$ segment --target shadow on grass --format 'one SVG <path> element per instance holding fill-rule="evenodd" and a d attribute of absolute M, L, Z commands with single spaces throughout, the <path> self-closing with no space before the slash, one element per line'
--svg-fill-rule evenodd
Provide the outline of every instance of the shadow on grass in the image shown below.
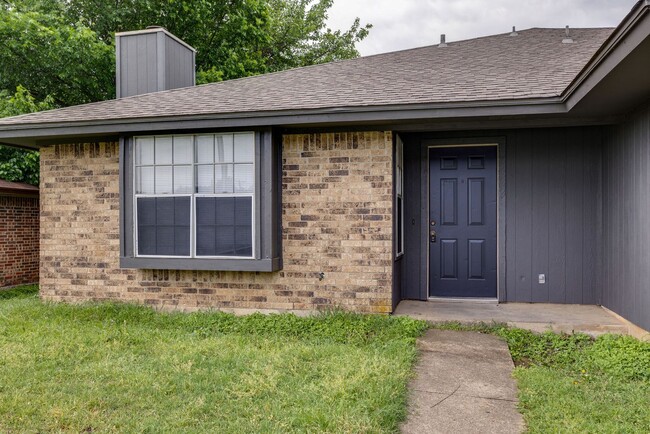
<path fill-rule="evenodd" d="M 0 289 L 0 300 L 5 300 L 9 299 L 18 298 L 37 297 L 39 289 L 38 285 L 25 285 L 23 286 L 14 287 L 7 289 Z"/>

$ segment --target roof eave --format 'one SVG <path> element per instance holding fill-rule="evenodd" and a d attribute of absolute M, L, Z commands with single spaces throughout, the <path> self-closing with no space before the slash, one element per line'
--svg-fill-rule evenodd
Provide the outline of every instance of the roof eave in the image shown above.
<path fill-rule="evenodd" d="M 571 110 L 578 103 L 607 75 L 650 34 L 650 20 L 645 20 L 650 10 L 650 0 L 640 0 L 633 8 L 574 79 L 567 87 L 563 93 L 561 99 L 566 105 L 567 110 Z"/>
<path fill-rule="evenodd" d="M 305 110 L 265 111 L 239 113 L 198 115 L 71 122 L 6 125 L 0 127 L 0 143 L 38 148 L 39 139 L 62 137 L 77 137 L 116 136 L 121 134 L 154 131 L 224 128 L 239 128 L 269 126 L 315 126 L 367 124 L 378 124 L 397 121 L 422 121 L 449 118 L 479 118 L 484 117 L 559 114 L 567 112 L 559 97 L 538 98 L 431 104 L 411 104 L 379 106 L 340 107 Z"/>

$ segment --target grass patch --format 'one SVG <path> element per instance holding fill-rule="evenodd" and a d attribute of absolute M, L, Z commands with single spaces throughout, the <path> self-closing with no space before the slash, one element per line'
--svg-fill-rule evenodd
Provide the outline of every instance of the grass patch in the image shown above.
<path fill-rule="evenodd" d="M 15 287 L 8 289 L 0 289 L 0 300 L 4 300 L 13 298 L 17 298 L 32 297 L 34 298 L 38 296 L 38 285 L 25 285 L 21 286 Z"/>
<path fill-rule="evenodd" d="M 558 334 L 550 332 L 539 334 L 497 323 L 491 324 L 481 323 L 470 325 L 452 322 L 435 325 L 441 329 L 474 331 L 499 335 L 507 341 L 516 367 L 514 374 L 518 382 L 520 404 L 529 432 L 536 433 L 560 432 L 591 433 L 650 433 L 650 343 L 640 341 L 628 336 L 604 335 L 594 339 L 584 334 Z"/>
<path fill-rule="evenodd" d="M 221 313 L 159 313 L 145 307 L 119 304 L 92 304 L 78 306 L 42 303 L 34 294 L 34 289 L 16 288 L 11 296 L 0 296 L 0 432 L 362 432 L 395 432 L 406 411 L 407 384 L 416 355 L 415 340 L 427 327 L 426 323 L 405 318 L 331 313 L 305 319 L 290 315 L 253 315 L 242 317 Z"/>

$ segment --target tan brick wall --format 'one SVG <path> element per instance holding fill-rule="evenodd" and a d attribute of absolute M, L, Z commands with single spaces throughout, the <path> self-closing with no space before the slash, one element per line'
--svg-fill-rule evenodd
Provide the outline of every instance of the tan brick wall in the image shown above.
<path fill-rule="evenodd" d="M 0 288 L 5 287 L 37 282 L 39 274 L 39 201 L 38 197 L 19 197 L 0 194 Z"/>
<path fill-rule="evenodd" d="M 333 307 L 362 312 L 389 312 L 391 308 L 392 244 L 392 137 L 390 132 L 293 135 L 283 136 L 283 270 L 271 273 L 195 271 L 136 270 L 119 268 L 119 218 L 118 145 L 114 143 L 49 146 L 41 151 L 41 296 L 48 300 L 66 301 L 101 300 L 108 299 L 137 302 L 164 308 L 188 310 L 211 308 L 237 312 L 286 310 L 309 311 Z"/>

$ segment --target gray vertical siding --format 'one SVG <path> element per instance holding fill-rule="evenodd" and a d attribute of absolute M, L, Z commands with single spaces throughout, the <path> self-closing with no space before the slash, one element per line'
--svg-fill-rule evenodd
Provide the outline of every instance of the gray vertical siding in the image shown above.
<path fill-rule="evenodd" d="M 593 304 L 600 302 L 602 282 L 600 265 L 602 203 L 601 199 L 602 129 L 598 127 L 486 131 L 466 133 L 440 133 L 424 135 L 405 135 L 405 253 L 402 274 L 402 294 L 404 298 L 423 299 L 427 297 L 426 264 L 421 244 L 422 236 L 422 185 L 426 185 L 426 174 L 421 168 L 422 142 L 427 139 L 462 141 L 483 141 L 502 142 L 500 154 L 505 156 L 505 169 L 499 173 L 506 181 L 500 183 L 499 197 L 505 202 L 505 217 L 501 216 L 499 222 L 505 226 L 500 243 L 500 256 L 505 258 L 505 267 L 500 267 L 501 273 L 499 298 L 503 301 Z M 538 274 L 546 274 L 546 284 L 538 284 Z"/>
<path fill-rule="evenodd" d="M 423 235 L 421 231 L 421 187 L 424 182 L 421 178 L 421 151 L 418 138 L 411 138 L 403 137 L 404 143 L 404 190 L 403 194 L 404 206 L 404 241 L 405 251 L 401 261 L 401 274 L 402 278 L 401 291 L 402 299 L 426 299 L 426 280 L 421 281 L 421 268 L 423 264 L 422 257 L 427 254 L 422 252 L 422 239 Z"/>
<path fill-rule="evenodd" d="M 604 230 L 603 261 L 603 297 L 602 304 L 643 328 L 650 329 L 650 137 L 650 104 L 631 116 L 629 120 L 618 126 L 611 128 L 605 138 L 603 173 L 603 226 Z"/>
<path fill-rule="evenodd" d="M 156 33 L 120 37 L 120 44 L 118 64 L 120 80 L 117 84 L 119 86 L 118 95 L 123 97 L 158 91 L 158 86 L 157 65 L 158 61 L 157 56 L 157 47 L 158 43 Z"/>
<path fill-rule="evenodd" d="M 195 81 L 194 52 L 163 32 L 155 32 L 118 36 L 117 44 L 117 81 L 118 97 L 124 97 L 184 87 L 193 86 Z"/>
<path fill-rule="evenodd" d="M 171 89 L 194 86 L 194 53 L 172 38 L 166 36 L 165 57 L 166 66 L 165 69 L 165 85 L 166 89 Z"/>
<path fill-rule="evenodd" d="M 559 128 L 555 129 L 514 131 L 507 134 L 507 171 L 508 180 L 506 189 L 507 211 L 506 221 L 507 253 L 507 275 L 506 300 L 520 302 L 541 302 L 577 304 L 594 304 L 599 302 L 601 289 L 599 246 L 600 232 L 599 222 L 601 211 L 599 193 L 601 166 L 601 128 Z M 546 274 L 546 284 L 538 283 L 538 274 Z"/>

